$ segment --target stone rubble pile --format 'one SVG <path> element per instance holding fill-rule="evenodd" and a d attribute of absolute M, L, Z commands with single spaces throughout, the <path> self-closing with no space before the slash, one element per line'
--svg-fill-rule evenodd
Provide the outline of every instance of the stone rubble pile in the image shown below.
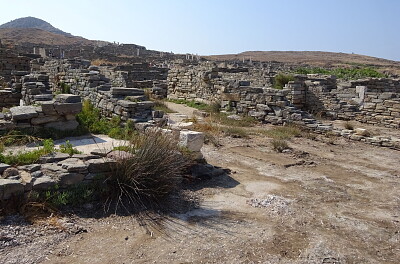
<path fill-rule="evenodd" d="M 49 81 L 49 76 L 45 74 L 30 74 L 22 77 L 22 87 L 21 94 L 25 105 L 30 105 L 43 102 L 44 101 L 49 101 L 53 100 L 52 87 Z"/>
<path fill-rule="evenodd" d="M 37 106 L 18 106 L 10 108 L 10 112 L 5 114 L 2 119 L 0 117 L 0 130 L 9 130 L 15 128 L 31 128 L 38 127 L 53 128 L 59 130 L 73 130 L 77 128 L 79 124 L 76 120 L 76 116 L 82 109 L 82 105 L 80 96 L 68 94 L 59 94 L 51 101 L 42 102 L 42 104 Z"/>
<path fill-rule="evenodd" d="M 40 163 L 21 166 L 15 168 L 5 164 L 0 164 L 0 199 L 9 199 L 12 195 L 16 195 L 33 190 L 38 191 L 48 190 L 56 186 L 63 188 L 80 183 L 88 183 L 95 180 L 104 179 L 111 171 L 116 161 L 96 155 L 77 154 L 70 156 L 67 154 L 57 152 L 41 157 Z"/>

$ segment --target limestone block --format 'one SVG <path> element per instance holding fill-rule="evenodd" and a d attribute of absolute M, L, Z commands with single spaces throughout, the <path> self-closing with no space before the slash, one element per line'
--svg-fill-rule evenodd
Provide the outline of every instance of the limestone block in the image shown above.
<path fill-rule="evenodd" d="M 67 155 L 69 154 L 57 152 L 42 156 L 39 160 L 42 163 L 58 162 L 64 160 L 68 159 L 71 156 Z M 43 164 L 42 167 L 43 168 L 49 165 L 53 165 L 54 164 Z M 54 165 L 55 166 L 57 167 L 58 166 Z M 60 169 L 62 168 L 60 167 L 59 167 Z"/>
<path fill-rule="evenodd" d="M 200 151 L 203 145 L 204 141 L 204 135 L 202 132 L 192 131 L 182 130 L 184 131 L 180 131 L 179 140 L 178 144 L 179 146 L 187 148 L 188 150 L 196 152 L 196 151 Z"/>
<path fill-rule="evenodd" d="M 0 179 L 0 198 L 3 199 L 9 199 L 12 195 L 16 195 L 24 192 L 25 188 L 25 186 L 18 180 L 4 179 Z"/>
<path fill-rule="evenodd" d="M 45 116 L 33 118 L 31 120 L 31 124 L 34 125 L 38 125 L 47 123 L 54 122 L 60 119 L 60 116 L 54 115 L 47 115 L 49 116 Z"/>
<path fill-rule="evenodd" d="M 114 95 L 122 95 L 129 96 L 144 95 L 144 90 L 135 88 L 130 88 L 116 87 L 112 87 L 111 90 L 111 94 Z"/>
<path fill-rule="evenodd" d="M 58 130 L 65 131 L 70 130 L 74 130 L 78 127 L 79 123 L 75 120 L 70 120 L 66 121 L 62 121 L 47 123 L 46 122 L 45 127 L 49 128 L 53 128 Z"/>
<path fill-rule="evenodd" d="M 79 95 L 67 94 L 57 94 L 55 98 L 55 102 L 64 103 L 81 103 L 81 97 Z"/>
<path fill-rule="evenodd" d="M 14 128 L 15 128 L 15 123 L 13 122 L 0 119 L 0 131 L 3 130 L 10 130 Z"/>
<path fill-rule="evenodd" d="M 38 191 L 47 190 L 55 186 L 57 182 L 53 179 L 51 177 L 44 175 L 46 176 L 44 176 L 37 178 L 33 178 L 32 181 L 33 182 L 32 189 Z"/>
<path fill-rule="evenodd" d="M 57 115 L 57 113 L 54 108 L 53 101 L 46 101 L 41 104 L 42 112 L 46 115 Z"/>
<path fill-rule="evenodd" d="M 71 172 L 73 173 L 63 173 L 59 175 L 59 184 L 62 186 L 66 186 L 76 184 L 82 182 L 85 176 L 83 174 L 77 173 Z"/>
<path fill-rule="evenodd" d="M 33 118 L 38 116 L 39 115 L 35 107 L 31 106 L 18 106 L 16 107 L 12 107 L 10 110 L 13 120 L 17 120 L 15 121 L 21 120 L 25 120 Z"/>
<path fill-rule="evenodd" d="M 61 115 L 72 114 L 77 114 L 81 112 L 82 108 L 82 103 L 61 103 L 55 102 L 54 104 L 54 108 L 57 113 Z"/>
<path fill-rule="evenodd" d="M 86 163 L 88 166 L 88 170 L 91 174 L 92 173 L 108 172 L 112 171 L 113 166 L 115 166 L 116 161 L 109 159 L 105 158 L 103 159 L 93 159 L 86 161 Z"/>

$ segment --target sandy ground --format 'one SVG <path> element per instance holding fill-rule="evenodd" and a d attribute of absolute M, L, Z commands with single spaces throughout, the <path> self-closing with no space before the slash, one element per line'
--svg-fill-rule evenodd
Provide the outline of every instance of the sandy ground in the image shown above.
<path fill-rule="evenodd" d="M 43 263 L 397 263 L 400 258 L 400 166 L 400 156 L 398 151 L 338 139 L 334 145 L 304 138 L 296 138 L 289 143 L 293 150 L 289 153 L 277 153 L 272 151 L 268 139 L 259 137 L 248 139 L 222 138 L 223 147 L 204 146 L 203 152 L 209 163 L 233 170 L 231 174 L 208 180 L 192 191 L 201 199 L 200 207 L 182 214 L 176 214 L 162 224 L 162 230 L 147 230 L 131 217 L 79 218 L 78 223 L 88 229 L 87 233 L 74 235 L 60 243 L 52 246 Z M 12 261 L 12 255 L 18 247 L 2 252 L 9 257 L 5 263 L 30 263 Z"/>
<path fill-rule="evenodd" d="M 67 235 L 65 239 L 47 244 L 45 249 L 41 246 L 34 247 L 34 241 L 30 244 L 0 249 L 0 263 L 7 263 L 301 263 L 335 264 L 352 263 L 400 263 L 400 152 L 340 138 L 334 140 L 321 137 L 316 139 L 296 138 L 289 140 L 291 151 L 284 153 L 273 152 L 269 139 L 258 135 L 247 139 L 220 138 L 221 146 L 204 145 L 202 152 L 210 164 L 230 169 L 232 173 L 191 185 L 188 191 L 200 200 L 200 207 L 172 215 L 163 221 L 157 229 L 136 221 L 133 216 L 112 216 L 97 218 L 90 216 L 73 216 L 74 222 L 88 232 Z"/>

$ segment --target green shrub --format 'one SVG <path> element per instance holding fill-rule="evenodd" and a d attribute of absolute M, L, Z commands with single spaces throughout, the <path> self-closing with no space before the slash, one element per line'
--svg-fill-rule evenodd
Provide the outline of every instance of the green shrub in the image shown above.
<path fill-rule="evenodd" d="M 54 146 L 54 142 L 50 139 L 47 139 L 43 141 L 43 146 L 36 150 L 25 152 L 19 152 L 16 154 L 12 153 L 8 154 L 0 154 L 0 161 L 1 163 L 5 163 L 11 165 L 23 165 L 32 164 L 37 162 L 41 156 L 54 152 L 55 150 Z"/>
<path fill-rule="evenodd" d="M 99 109 L 94 107 L 88 100 L 84 100 L 82 110 L 77 116 L 77 120 L 83 128 L 87 129 L 91 133 L 104 134 L 108 135 L 113 138 L 122 139 L 134 134 L 135 130 L 133 122 L 129 119 L 123 127 L 121 119 L 119 116 L 115 116 L 109 120 L 106 118 L 102 117 Z"/>
<path fill-rule="evenodd" d="M 52 207 L 59 208 L 63 206 L 75 206 L 79 205 L 96 200 L 106 191 L 106 185 L 98 183 L 94 183 L 86 184 L 80 184 L 71 186 L 67 189 L 61 189 L 57 186 L 51 189 L 44 192 L 38 193 L 34 193 L 30 195 L 30 202 L 35 202 L 44 203 Z"/>
<path fill-rule="evenodd" d="M 276 75 L 274 79 L 274 88 L 277 89 L 283 89 L 286 84 L 290 81 L 293 81 L 294 79 L 293 75 L 280 73 Z"/>
<path fill-rule="evenodd" d="M 79 151 L 75 148 L 74 147 L 69 141 L 70 140 L 66 140 L 65 144 L 61 144 L 59 148 L 59 150 L 61 153 L 65 153 L 70 155 L 71 157 L 74 154 L 79 154 L 83 153 Z"/>
<path fill-rule="evenodd" d="M 258 122 L 255 118 L 248 116 L 242 116 L 240 120 L 232 119 L 233 118 L 228 118 L 228 114 L 224 113 L 217 113 L 210 115 L 210 120 L 214 123 L 218 123 L 222 125 L 230 126 L 235 127 L 247 127 L 254 126 Z"/>
<path fill-rule="evenodd" d="M 79 124 L 88 129 L 88 131 L 92 133 L 107 134 L 111 128 L 110 122 L 106 119 L 102 117 L 99 109 L 94 107 L 90 102 L 88 99 L 83 102 L 82 111 L 76 116 L 79 123 Z"/>
<path fill-rule="evenodd" d="M 388 76 L 382 73 L 381 73 L 370 67 L 365 67 L 345 68 L 341 68 L 327 69 L 321 68 L 315 67 L 317 68 L 297 68 L 294 73 L 303 74 L 315 74 L 334 75 L 339 79 L 343 79 L 347 80 L 365 78 L 383 78 Z"/>
<path fill-rule="evenodd" d="M 71 92 L 71 86 L 63 82 L 61 82 L 60 84 L 59 82 L 60 92 L 60 93 L 65 94 L 70 94 Z"/>

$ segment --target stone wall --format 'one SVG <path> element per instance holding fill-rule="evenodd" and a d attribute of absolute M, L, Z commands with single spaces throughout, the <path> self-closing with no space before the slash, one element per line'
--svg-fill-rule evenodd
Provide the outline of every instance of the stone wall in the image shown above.
<path fill-rule="evenodd" d="M 272 84 L 270 75 L 268 71 L 262 68 L 235 67 L 231 64 L 229 68 L 224 64 L 217 66 L 213 63 L 203 63 L 198 65 L 180 66 L 176 66 L 169 70 L 167 81 L 168 83 L 168 98 L 175 99 L 181 99 L 202 101 L 208 103 L 219 101 L 221 94 L 227 88 L 237 88 L 241 86 L 267 87 L 271 87 Z"/>
<path fill-rule="evenodd" d="M 30 105 L 43 102 L 45 101 L 49 101 L 53 100 L 52 85 L 49 81 L 49 76 L 43 73 L 34 73 L 23 76 L 21 79 L 21 87 L 22 85 L 21 94 L 22 98 L 25 105 Z"/>
<path fill-rule="evenodd" d="M 5 80 L 7 82 L 11 81 L 12 77 L 12 73 L 15 71 L 30 71 L 30 58 L 24 56 L 20 56 L 12 51 L 6 49 L 0 48 L 0 76 L 2 76 Z"/>
<path fill-rule="evenodd" d="M 111 172 L 116 162 L 115 160 L 110 159 L 95 155 L 76 154 L 72 156 L 64 153 L 58 153 L 56 152 L 40 158 L 39 163 L 15 167 L 5 164 L 0 163 L 0 200 L 6 200 L 13 196 L 19 195 L 31 191 L 45 191 L 56 187 L 57 186 L 62 189 L 81 183 L 90 183 L 94 181 L 105 179 Z"/>
<path fill-rule="evenodd" d="M 113 86 L 119 87 L 140 88 L 153 88 L 153 81 L 167 80 L 168 68 L 150 67 L 148 63 L 135 63 L 137 64 L 122 65 L 109 67 L 105 66 L 102 66 L 98 68 L 101 74 L 110 79 Z"/>
<path fill-rule="evenodd" d="M 306 95 L 303 104 L 303 109 L 315 113 L 321 113 L 333 119 L 356 120 L 366 123 L 395 128 L 400 128 L 400 80 L 392 79 L 381 79 L 375 78 L 350 81 L 338 81 L 330 76 L 309 75 L 305 78 L 300 76 L 295 82 L 298 86 L 303 86 Z"/>
<path fill-rule="evenodd" d="M 71 93 L 82 96 L 84 98 L 90 100 L 93 105 L 101 110 L 102 114 L 107 117 L 120 116 L 123 121 L 130 120 L 134 122 L 145 122 L 152 119 L 152 108 L 155 104 L 150 101 L 146 101 L 146 97 L 143 89 L 120 87 L 112 87 L 110 80 L 98 71 L 96 71 L 97 67 L 92 66 L 88 69 L 71 69 L 59 75 L 59 80 L 70 87 Z"/>
<path fill-rule="evenodd" d="M 234 68 L 227 68 L 215 67 L 215 64 L 192 65 L 185 67 L 175 67 L 170 70 L 168 76 L 168 98 L 173 99 L 177 99 L 194 100 L 209 103 L 217 102 L 221 104 L 221 109 L 231 112 L 248 115 L 256 118 L 261 121 L 276 124 L 283 124 L 284 122 L 293 121 L 299 122 L 304 119 L 306 123 L 314 121 L 309 114 L 292 106 L 291 99 L 296 99 L 299 95 L 288 89 L 280 90 L 269 88 L 272 84 L 268 71 L 265 71 L 261 68 L 255 68 L 251 69 L 242 67 Z M 255 88 L 253 85 L 261 85 Z"/>
<path fill-rule="evenodd" d="M 3 109 L 4 108 L 8 108 L 13 106 L 17 106 L 20 104 L 20 100 L 22 97 L 21 93 L 14 92 L 11 88 L 3 88 L 5 89 L 0 89 L 0 113 Z"/>
<path fill-rule="evenodd" d="M 10 108 L 10 111 L 0 118 L 0 130 L 10 130 L 16 128 L 36 128 L 40 127 L 49 128 L 53 128 L 59 130 L 73 130 L 77 128 L 79 124 L 76 120 L 76 116 L 82 109 L 81 99 L 79 96 L 67 94 L 58 94 L 53 101 L 46 101 L 41 103 L 43 104 L 36 106 L 18 106 Z"/>
<path fill-rule="evenodd" d="M 196 65 L 191 65 L 183 67 L 177 66 L 170 70 L 168 76 L 168 98 L 175 99 L 195 100 L 207 103 L 220 102 L 222 107 L 226 110 L 247 114 L 268 122 L 274 116 L 273 120 L 279 120 L 278 123 L 283 122 L 281 110 L 293 107 L 315 114 L 321 114 L 333 119 L 356 120 L 367 123 L 396 128 L 400 128 L 400 80 L 386 79 L 367 79 L 351 81 L 338 81 L 334 76 L 308 75 L 301 75 L 295 76 L 295 81 L 289 82 L 283 91 L 268 88 L 272 85 L 271 76 L 272 72 L 260 67 L 247 68 L 243 67 L 218 67 L 214 64 L 207 63 Z M 303 113 L 302 116 L 309 120 L 309 116 Z"/>

